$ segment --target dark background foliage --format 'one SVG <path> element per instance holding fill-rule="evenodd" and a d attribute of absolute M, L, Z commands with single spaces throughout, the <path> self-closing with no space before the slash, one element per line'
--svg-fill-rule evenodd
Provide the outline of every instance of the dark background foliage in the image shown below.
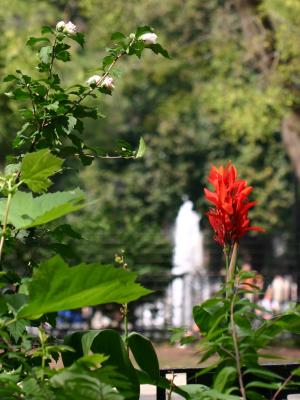
<path fill-rule="evenodd" d="M 64 188 L 78 185 L 86 189 L 90 198 L 97 199 L 97 203 L 72 219 L 85 240 L 82 245 L 75 237 L 66 241 L 77 253 L 83 255 L 86 260 L 111 261 L 115 253 L 125 248 L 130 266 L 145 271 L 154 268 L 169 268 L 171 264 L 171 249 L 172 227 L 183 198 L 187 196 L 195 202 L 196 209 L 203 214 L 207 209 L 202 193 L 206 175 L 212 162 L 218 165 L 232 160 L 242 175 L 254 188 L 253 196 L 259 204 L 251 214 L 255 224 L 264 226 L 268 233 L 259 237 L 252 236 L 243 242 L 242 251 L 244 258 L 252 260 L 256 267 L 270 274 L 277 267 L 296 274 L 299 237 L 297 197 L 299 169 L 295 152 L 299 147 L 299 137 L 295 122 L 298 118 L 300 65 L 299 61 L 300 7 L 297 0 L 228 1 L 168 0 L 133 1 L 113 0 L 109 2 L 102 0 L 38 1 L 4 0 L 0 12 L 1 27 L 0 44 L 1 48 L 0 61 L 1 75 L 14 72 L 17 66 L 26 72 L 33 64 L 33 53 L 23 45 L 27 37 L 36 34 L 44 23 L 55 25 L 58 20 L 70 20 L 85 32 L 88 41 L 87 50 L 75 48 L 71 57 L 76 61 L 65 73 L 65 81 L 71 85 L 75 78 L 84 81 L 98 70 L 103 51 L 113 30 L 129 33 L 138 25 L 148 23 L 160 34 L 160 41 L 170 52 L 172 59 L 153 63 L 151 56 L 145 53 L 143 64 L 132 60 L 127 64 L 121 65 L 122 79 L 118 80 L 118 70 L 115 77 L 116 83 L 115 96 L 97 104 L 101 113 L 110 117 L 95 121 L 87 121 L 85 136 L 89 145 L 109 154 L 119 145 L 120 138 L 136 147 L 142 134 L 147 144 L 147 151 L 144 158 L 139 160 L 96 160 L 80 174 L 80 181 L 74 172 L 80 165 L 71 161 L 68 178 L 58 179 L 57 185 Z M 22 123 L 21 118 L 3 92 L 8 91 L 8 84 L 3 84 L 0 99 L 2 113 L 0 122 L 1 136 L 0 151 L 2 162 L 8 152 L 9 144 Z M 208 268 L 214 270 L 220 268 L 219 255 L 207 232 Z M 202 220 L 202 228 L 207 231 L 207 222 Z M 68 253 L 65 247 L 62 251 L 67 258 Z M 12 254 L 12 264 L 17 262 Z M 72 252 L 68 258 L 76 258 Z"/>

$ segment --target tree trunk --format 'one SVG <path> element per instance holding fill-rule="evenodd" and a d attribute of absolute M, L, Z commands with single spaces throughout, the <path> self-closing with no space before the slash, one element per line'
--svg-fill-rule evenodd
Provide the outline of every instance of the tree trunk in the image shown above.
<path fill-rule="evenodd" d="M 296 175 L 300 182 L 300 115 L 293 111 L 292 113 L 284 117 L 282 123 L 281 131 L 282 139 L 287 151 L 289 157 Z"/>

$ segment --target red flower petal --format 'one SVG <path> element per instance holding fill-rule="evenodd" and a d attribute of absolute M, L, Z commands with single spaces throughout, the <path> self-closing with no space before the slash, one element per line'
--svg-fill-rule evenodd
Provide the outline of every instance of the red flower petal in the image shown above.
<path fill-rule="evenodd" d="M 250 226 L 250 221 L 248 218 L 248 211 L 257 203 L 253 201 L 249 201 L 248 196 L 252 192 L 253 188 L 247 184 L 246 180 L 237 179 L 238 176 L 236 168 L 229 162 L 226 167 L 221 166 L 218 168 L 212 165 L 208 178 L 208 180 L 214 188 L 214 192 L 204 188 L 205 198 L 215 206 L 207 214 L 210 223 L 215 233 L 215 239 L 222 247 L 226 244 L 232 244 L 243 236 L 249 231 L 257 231 L 264 232 L 264 229 L 256 226 Z"/>

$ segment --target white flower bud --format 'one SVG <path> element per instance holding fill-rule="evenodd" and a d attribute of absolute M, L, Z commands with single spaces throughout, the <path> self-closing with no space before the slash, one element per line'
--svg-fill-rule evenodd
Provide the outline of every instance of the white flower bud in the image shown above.
<path fill-rule="evenodd" d="M 94 75 L 92 76 L 87 80 L 87 84 L 91 86 L 91 85 L 95 85 L 97 86 L 100 82 L 101 78 L 102 77 L 98 75 Z"/>
<path fill-rule="evenodd" d="M 108 76 L 106 76 L 102 82 L 101 85 L 101 87 L 104 87 L 110 90 L 113 90 L 115 87 L 114 82 L 112 77 Z"/>
<path fill-rule="evenodd" d="M 66 25 L 64 21 L 59 21 L 56 25 L 56 30 L 60 32 L 63 31 Z"/>
<path fill-rule="evenodd" d="M 77 27 L 73 23 L 69 21 L 65 26 L 63 31 L 66 33 L 71 34 L 75 34 L 76 32 Z"/>
<path fill-rule="evenodd" d="M 144 43 L 149 45 L 154 44 L 156 44 L 158 37 L 155 33 L 149 32 L 142 34 L 138 39 L 143 41 Z"/>

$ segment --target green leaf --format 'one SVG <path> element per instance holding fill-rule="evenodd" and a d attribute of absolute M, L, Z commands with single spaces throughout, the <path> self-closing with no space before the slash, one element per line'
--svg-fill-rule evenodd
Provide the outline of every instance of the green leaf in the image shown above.
<path fill-rule="evenodd" d="M 280 387 L 280 383 L 269 383 L 258 381 L 252 381 L 246 385 L 246 388 L 250 388 L 255 387 L 271 389 L 278 389 Z"/>
<path fill-rule="evenodd" d="M 109 303 L 116 303 L 123 304 L 137 299 L 152 292 L 135 282 L 137 275 L 133 272 L 128 272 L 109 265 L 93 264 L 80 264 L 72 268 L 67 265 L 60 256 L 56 256 L 42 264 L 34 272 L 31 283 L 29 285 L 29 301 L 18 313 L 19 318 L 37 319 L 44 314 L 51 312 L 62 310 L 69 310 L 83 307 Z"/>
<path fill-rule="evenodd" d="M 31 37 L 27 40 L 26 44 L 27 46 L 31 46 L 31 47 L 35 45 L 37 43 L 43 42 L 47 42 L 50 43 L 50 40 L 48 38 L 44 37 Z"/>
<path fill-rule="evenodd" d="M 224 392 L 228 385 L 232 384 L 235 381 L 237 373 L 235 368 L 233 367 L 228 366 L 221 369 L 221 370 L 216 377 L 214 383 L 213 388 L 218 391 L 220 392 Z"/>
<path fill-rule="evenodd" d="M 110 55 L 106 55 L 108 56 L 105 56 L 102 62 L 102 68 L 105 70 L 107 66 L 109 66 L 114 60 L 114 56 Z"/>
<path fill-rule="evenodd" d="M 157 43 L 158 44 L 153 44 L 146 46 L 148 47 L 156 54 L 160 54 L 164 57 L 170 59 L 171 59 L 170 55 L 169 54 L 161 45 Z"/>
<path fill-rule="evenodd" d="M 26 304 L 28 299 L 27 295 L 18 293 L 14 293 L 16 294 L 7 294 L 3 295 L 4 298 L 7 303 L 8 307 L 13 313 L 15 316 L 21 308 Z"/>
<path fill-rule="evenodd" d="M 52 50 L 53 52 L 52 46 L 45 46 L 40 49 L 39 56 L 40 59 L 43 64 L 50 64 L 52 55 Z"/>
<path fill-rule="evenodd" d="M 71 36 L 71 40 L 72 39 L 78 43 L 82 48 L 84 47 L 85 39 L 84 34 L 81 32 L 77 32 L 76 34 Z"/>
<path fill-rule="evenodd" d="M 81 339 L 81 345 L 83 354 L 86 355 L 90 353 L 93 342 L 96 337 L 101 332 L 98 330 L 92 330 L 94 331 L 90 331 L 83 335 Z"/>
<path fill-rule="evenodd" d="M 8 82 L 15 81 L 17 80 L 18 82 L 19 78 L 17 76 L 10 74 L 8 74 L 8 75 L 4 77 L 3 82 Z"/>
<path fill-rule="evenodd" d="M 65 353 L 62 355 L 64 364 L 68 366 L 75 362 L 78 363 L 82 357 L 83 354 L 87 354 L 91 352 L 98 354 L 104 354 L 108 356 L 108 359 L 103 362 L 104 369 L 111 366 L 117 374 L 123 375 L 127 378 L 128 384 L 124 386 L 124 382 L 117 380 L 112 381 L 105 379 L 100 370 L 99 377 L 106 383 L 112 384 L 114 386 L 128 399 L 134 400 L 139 398 L 139 382 L 137 374 L 130 360 L 123 341 L 119 333 L 110 329 L 98 330 L 86 332 L 76 332 L 65 337 L 64 343 L 75 348 L 75 353 Z"/>
<path fill-rule="evenodd" d="M 127 398 L 129 399 L 135 400 L 139 400 L 139 381 L 137 375 L 133 366 L 129 358 L 128 353 L 126 349 L 123 341 L 119 333 L 111 329 L 107 329 L 99 332 L 93 341 L 91 349 L 94 353 L 98 353 L 105 354 L 109 356 L 108 360 L 103 363 L 103 366 L 113 366 L 117 372 L 125 375 L 128 379 L 130 383 L 129 391 L 134 394 Z M 122 387 L 118 388 L 118 386 L 116 386 L 122 394 Z"/>
<path fill-rule="evenodd" d="M 208 391 L 208 387 L 204 385 L 200 384 L 189 384 L 187 385 L 182 385 L 181 388 L 182 389 L 187 392 L 187 393 L 193 397 L 193 396 L 199 396 L 200 400 L 201 398 L 199 395 L 203 393 Z M 194 397 L 196 398 L 198 397 Z"/>
<path fill-rule="evenodd" d="M 95 400 L 124 400 L 123 396 L 117 393 L 112 387 L 101 382 L 95 374 L 91 371 L 85 370 L 82 368 L 71 370 L 63 370 L 55 375 L 50 379 L 50 383 L 55 392 L 55 399 L 60 400 L 72 400 L 76 399 Z"/>
<path fill-rule="evenodd" d="M 128 345 L 137 363 L 141 369 L 147 373 L 154 379 L 158 379 L 160 375 L 159 364 L 157 356 L 153 346 L 150 340 L 139 333 L 134 332 L 128 335 Z"/>
<path fill-rule="evenodd" d="M 42 34 L 53 33 L 54 33 L 53 29 L 51 28 L 53 27 L 47 26 L 46 25 L 42 27 L 41 32 Z"/>
<path fill-rule="evenodd" d="M 224 394 L 214 389 L 211 389 L 204 393 L 206 395 L 213 400 L 239 400 L 241 399 L 240 396 L 231 395 L 227 394 Z"/>
<path fill-rule="evenodd" d="M 267 379 L 273 380 L 276 379 L 280 380 L 284 379 L 279 375 L 269 370 L 262 367 L 263 368 L 250 368 L 245 371 L 245 374 L 249 374 L 253 375 Z"/>
<path fill-rule="evenodd" d="M 24 157 L 21 164 L 21 180 L 34 192 L 40 193 L 46 190 L 51 184 L 51 181 L 47 178 L 58 172 L 61 168 L 63 160 L 59 158 L 52 154 L 49 149 L 43 149 L 33 153 L 27 153 Z"/>
<path fill-rule="evenodd" d="M 83 193 L 80 189 L 76 189 L 71 191 L 51 193 L 47 193 L 37 197 L 33 197 L 31 193 L 17 191 L 12 199 L 8 219 L 9 224 L 12 224 L 17 229 L 27 229 L 35 226 L 42 225 L 68 214 L 84 207 L 84 206 L 81 202 L 83 198 Z M 0 217 L 2 220 L 6 202 L 6 199 L 0 199 Z"/>
<path fill-rule="evenodd" d="M 105 361 L 110 357 L 105 355 L 96 353 L 97 354 L 89 354 L 84 356 L 80 358 L 76 361 L 78 365 L 81 365 L 87 367 L 97 367 L 98 365 L 102 365 L 104 361 Z M 70 346 L 65 346 L 68 347 Z"/>
<path fill-rule="evenodd" d="M 111 36 L 111 40 L 116 41 L 122 40 L 127 38 L 126 37 L 122 32 L 121 32 L 114 32 Z"/>
<path fill-rule="evenodd" d="M 136 158 L 139 158 L 143 157 L 146 151 L 146 144 L 143 138 L 141 136 L 138 149 L 136 154 Z"/>
<path fill-rule="evenodd" d="M 68 224 L 64 224 L 56 227 L 53 231 L 49 232 L 50 235 L 60 242 L 67 237 L 70 238 L 70 237 L 74 239 L 82 239 L 82 238 L 81 234 L 77 232 Z"/>
<path fill-rule="evenodd" d="M 28 321 L 21 319 L 9 325 L 8 326 L 7 328 L 10 333 L 13 337 L 16 342 L 17 342 L 20 337 L 21 337 L 25 330 L 26 326 L 28 326 Z"/>

